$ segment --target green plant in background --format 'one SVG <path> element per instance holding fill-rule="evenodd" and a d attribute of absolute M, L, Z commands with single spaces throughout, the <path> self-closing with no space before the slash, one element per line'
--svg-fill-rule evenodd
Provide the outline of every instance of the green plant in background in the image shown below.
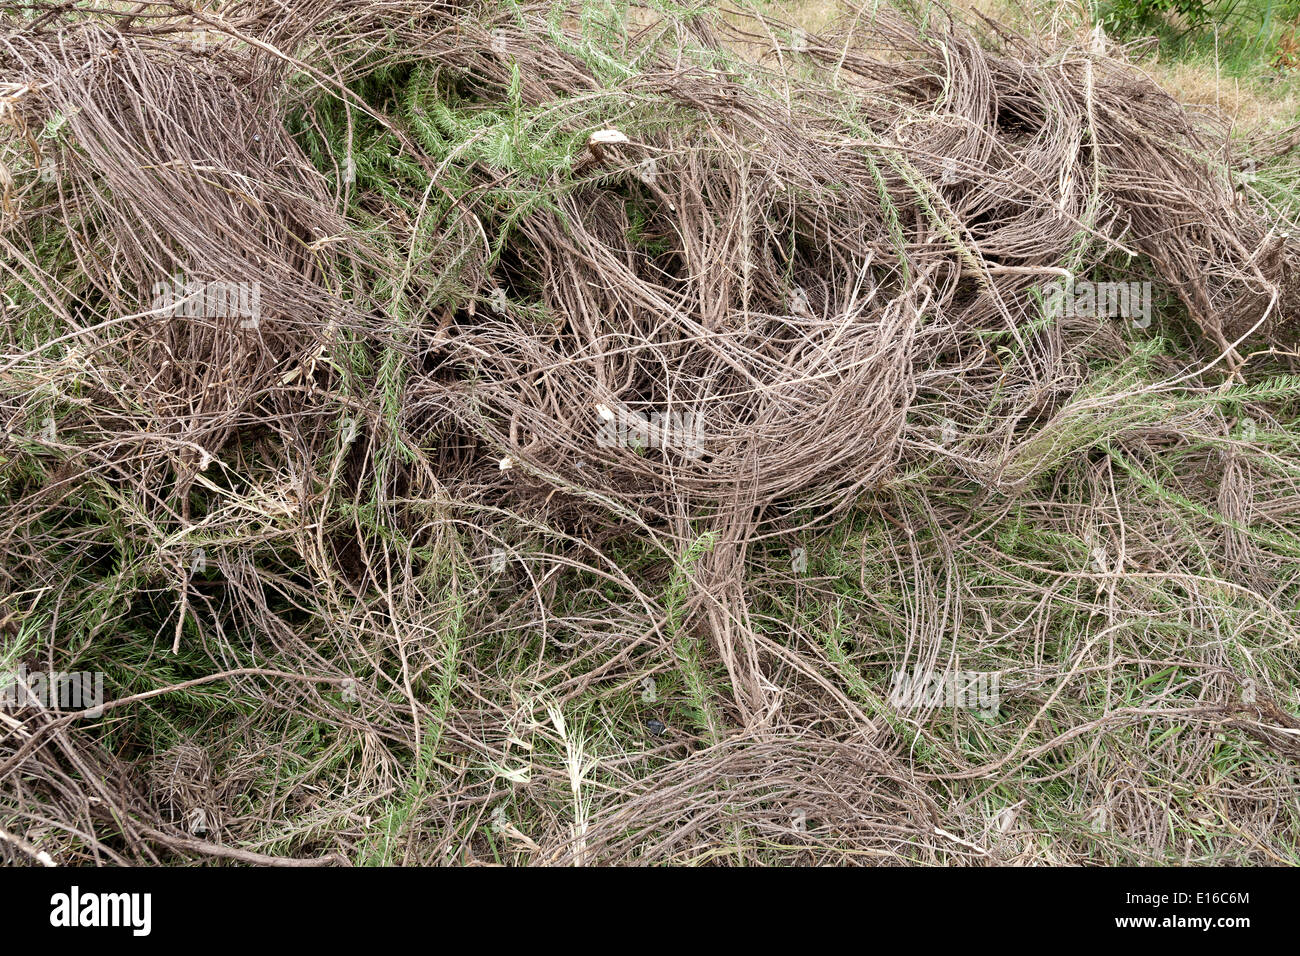
<path fill-rule="evenodd" d="M 1172 17 L 1179 17 L 1188 30 L 1200 29 L 1211 18 L 1211 6 L 1204 0 L 1109 0 L 1101 6 L 1099 19 L 1110 31 L 1120 34 L 1128 34 L 1136 31 L 1169 24 Z"/>
<path fill-rule="evenodd" d="M 1300 10 L 1300 0 L 1100 0 L 1093 7 L 1093 18 L 1111 34 L 1121 38 L 1131 38 L 1147 34 L 1158 37 L 1160 54 L 1196 58 L 1201 55 L 1211 56 L 1222 67 L 1234 74 L 1277 65 L 1277 52 L 1293 42 Z"/>

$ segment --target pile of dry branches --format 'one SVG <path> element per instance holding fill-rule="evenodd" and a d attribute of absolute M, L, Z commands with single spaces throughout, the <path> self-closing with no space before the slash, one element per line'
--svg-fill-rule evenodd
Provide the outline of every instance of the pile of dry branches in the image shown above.
<path fill-rule="evenodd" d="M 35 705 L 0 715 L 0 831 L 63 862 L 219 857 L 252 862 L 407 861 L 641 862 L 708 858 L 903 862 L 1186 858 L 1164 821 L 1173 794 L 1211 787 L 1234 827 L 1206 839 L 1196 858 L 1277 859 L 1297 816 L 1293 719 L 1277 702 L 1294 671 L 1255 673 L 1200 629 L 1254 628 L 1251 645 L 1285 663 L 1297 633 L 1286 540 L 1300 507 L 1293 448 L 1261 464 L 1232 455 L 1233 402 L 1251 383 L 1250 349 L 1287 344 L 1300 306 L 1300 252 L 1279 211 L 1241 176 L 1220 122 L 1188 112 L 1116 54 L 963 22 L 939 8 L 849 7 L 838 29 L 814 36 L 759 15 L 631 12 L 625 37 L 613 10 L 379 0 L 244 0 L 207 6 L 0 4 L 0 119 L 8 133 L 0 268 L 6 295 L 0 406 L 10 441 L 0 457 L 0 597 L 10 664 L 109 670 L 113 692 L 102 720 Z M 889 672 L 942 673 L 969 646 L 1004 673 L 1002 723 L 888 706 Z M 1067 776 L 1109 815 L 1096 849 L 1065 840 L 1046 853 L 991 795 Z M 1153 283 L 1170 351 L 1156 353 L 1118 319 L 1045 309 L 1045 288 L 1091 278 Z M 1092 701 L 1076 681 L 1127 666 L 1137 682 L 1168 667 L 1197 676 L 1175 699 Z M 1005 560 L 1011 528 L 1088 543 L 1077 569 L 1054 570 L 1049 552 Z M 1222 777 L 1206 757 L 1226 731 L 1259 745 L 1269 770 Z M 1135 758 L 1159 763 L 1165 810 L 1131 767 Z M 1186 728 L 1173 750 L 1161 735 L 1170 721 Z"/>

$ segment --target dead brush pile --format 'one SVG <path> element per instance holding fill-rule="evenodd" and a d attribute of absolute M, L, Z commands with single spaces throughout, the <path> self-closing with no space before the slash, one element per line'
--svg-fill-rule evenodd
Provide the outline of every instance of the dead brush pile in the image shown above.
<path fill-rule="evenodd" d="M 1250 165 L 1216 118 L 1189 114 L 1116 54 L 1022 38 L 929 6 L 848 6 L 837 30 L 818 36 L 745 10 L 340 0 L 63 5 L 0 3 L 0 121 L 4 122 L 0 494 L 0 665 L 10 673 L 103 672 L 102 716 L 28 694 L 0 713 L 0 844 L 17 859 L 89 864 L 222 859 L 249 862 L 1296 862 L 1300 815 L 1295 685 L 1300 614 L 1300 452 L 1292 337 L 1300 303 L 1293 161 L 1258 142 Z M 1092 280 L 1153 291 L 1144 316 L 1062 306 L 1052 289 Z M 897 690 L 972 672 L 997 675 L 998 694 L 975 709 Z"/>

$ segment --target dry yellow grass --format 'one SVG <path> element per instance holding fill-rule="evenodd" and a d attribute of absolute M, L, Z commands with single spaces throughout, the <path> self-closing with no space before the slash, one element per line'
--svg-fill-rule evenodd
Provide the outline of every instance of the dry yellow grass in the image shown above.
<path fill-rule="evenodd" d="M 1179 100 L 1189 106 L 1216 108 L 1232 119 L 1234 126 L 1244 129 L 1273 127 L 1295 122 L 1300 112 L 1300 95 L 1294 83 L 1279 82 L 1272 88 L 1258 81 L 1246 81 L 1216 73 L 1213 64 L 1189 62 L 1157 62 L 1147 65 L 1148 74 Z"/>

